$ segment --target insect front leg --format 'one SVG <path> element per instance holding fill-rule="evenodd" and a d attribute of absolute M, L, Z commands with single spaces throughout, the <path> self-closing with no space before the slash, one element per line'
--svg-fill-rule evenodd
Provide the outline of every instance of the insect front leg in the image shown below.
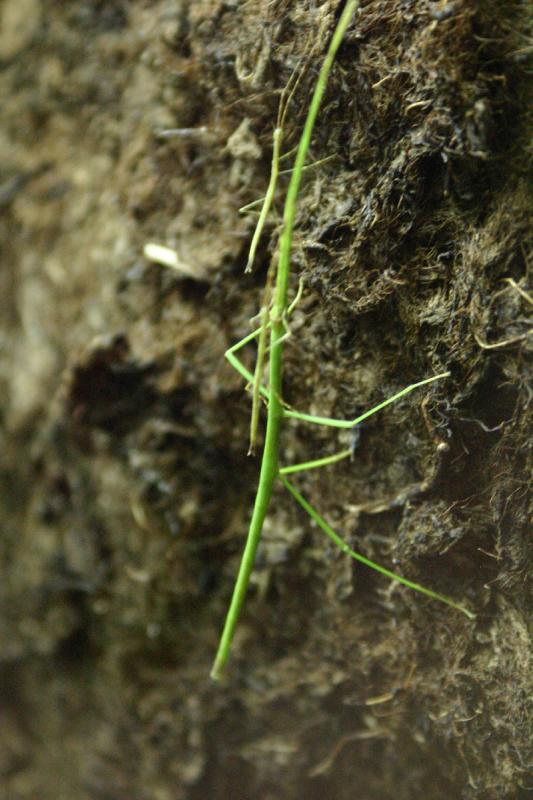
<path fill-rule="evenodd" d="M 246 380 L 248 384 L 253 385 L 254 381 L 254 376 L 236 356 L 235 353 L 239 351 L 244 346 L 260 336 L 262 328 L 257 329 L 225 351 L 224 356 L 236 371 Z M 267 400 L 269 399 L 269 394 L 268 390 L 265 386 L 261 385 L 259 390 L 261 395 Z"/>
<path fill-rule="evenodd" d="M 351 457 L 354 449 L 350 448 L 322 458 L 287 466 L 280 468 L 279 473 L 281 475 L 286 475 L 318 468 L 332 464 Z"/>

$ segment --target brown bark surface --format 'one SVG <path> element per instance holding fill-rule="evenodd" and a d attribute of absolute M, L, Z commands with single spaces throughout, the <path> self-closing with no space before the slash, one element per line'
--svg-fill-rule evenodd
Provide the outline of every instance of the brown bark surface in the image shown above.
<path fill-rule="evenodd" d="M 451 377 L 367 420 L 355 437 L 292 423 L 283 432 L 284 463 L 316 458 L 354 443 L 354 460 L 296 477 L 299 488 L 355 550 L 475 609 L 475 622 L 346 560 L 280 489 L 270 516 L 224 686 L 211 684 L 208 675 L 241 554 L 259 463 L 246 456 L 250 400 L 222 353 L 249 330 L 279 235 L 283 182 L 251 276 L 242 274 L 256 219 L 237 210 L 265 193 L 279 95 L 294 71 L 304 70 L 286 121 L 285 148 L 293 148 L 340 4 L 331 0 L 74 0 L 4 0 L 0 6 L 0 289 L 0 797 L 6 800 L 382 800 L 525 800 L 532 791 L 531 528 L 531 305 L 527 55 L 530 51 L 529 4 L 518 0 L 364 0 L 337 58 L 313 140 L 312 159 L 332 158 L 306 174 L 299 206 L 293 265 L 293 292 L 303 276 L 305 291 L 291 322 L 285 370 L 285 398 L 298 409 L 349 419 L 416 380 L 450 369 Z M 150 263 L 142 255 L 147 241 L 175 247 L 185 272 Z"/>

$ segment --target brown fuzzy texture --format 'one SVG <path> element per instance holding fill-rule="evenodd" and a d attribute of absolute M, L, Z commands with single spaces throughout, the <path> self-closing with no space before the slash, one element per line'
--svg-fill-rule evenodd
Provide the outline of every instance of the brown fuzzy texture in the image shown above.
<path fill-rule="evenodd" d="M 294 287 L 303 275 L 306 289 L 292 320 L 285 372 L 286 399 L 298 409 L 349 419 L 411 382 L 448 369 L 453 376 L 367 420 L 355 444 L 354 461 L 296 477 L 295 483 L 356 550 L 474 608 L 475 622 L 356 566 L 333 548 L 280 489 L 268 525 L 224 687 L 207 679 L 241 552 L 257 474 L 257 462 L 246 457 L 250 401 L 239 378 L 223 361 L 223 350 L 248 332 L 270 259 L 276 250 L 281 199 L 265 232 L 253 276 L 243 276 L 254 221 L 237 210 L 265 192 L 278 98 L 293 71 L 307 65 L 286 120 L 285 147 L 294 146 L 339 4 L 330 0 L 171 0 L 56 3 L 51 0 L 4 0 L 0 30 L 0 94 L 4 98 L 0 134 L 1 343 L 0 554 L 0 797 L 9 800 L 325 800 L 451 800 L 523 800 L 532 789 L 533 667 L 531 656 L 531 341 L 530 208 L 527 98 L 528 4 L 519 0 L 365 0 L 340 51 L 313 139 L 312 158 L 336 157 L 306 175 L 300 200 L 293 261 Z M 346 446 L 342 434 L 290 423 L 283 435 L 285 464 L 315 458 Z M 198 281 L 143 260 L 142 246 L 151 240 L 174 246 Z M 159 132 L 175 127 L 195 130 L 167 139 Z"/>

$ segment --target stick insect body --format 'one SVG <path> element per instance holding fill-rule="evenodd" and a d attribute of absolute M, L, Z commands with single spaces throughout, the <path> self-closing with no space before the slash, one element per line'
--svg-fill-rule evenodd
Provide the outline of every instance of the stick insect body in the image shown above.
<path fill-rule="evenodd" d="M 449 373 L 443 373 L 411 385 L 354 420 L 338 420 L 301 413 L 286 407 L 282 399 L 283 346 L 287 331 L 286 320 L 289 312 L 288 293 L 292 241 L 298 194 L 313 129 L 335 55 L 360 0 L 347 0 L 336 27 L 318 77 L 298 147 L 284 206 L 283 222 L 272 302 L 268 311 L 268 301 L 264 302 L 261 314 L 261 326 L 228 350 L 226 356 L 229 362 L 253 388 L 253 406 L 250 436 L 250 451 L 254 450 L 259 406 L 261 397 L 267 402 L 267 424 L 258 486 L 248 534 L 226 620 L 211 673 L 213 679 L 220 679 L 229 656 L 236 626 L 243 606 L 263 526 L 275 484 L 278 479 L 298 503 L 343 552 L 384 575 L 434 599 L 439 600 L 473 618 L 473 613 L 451 600 L 392 572 L 352 550 L 347 545 L 289 481 L 286 476 L 295 472 L 321 467 L 351 456 L 351 450 L 345 450 L 332 456 L 281 468 L 279 464 L 279 447 L 281 426 L 284 418 L 291 418 L 315 424 L 341 428 L 352 428 L 368 417 L 417 388 L 448 376 Z M 247 268 L 250 268 L 274 194 L 278 170 L 282 134 L 279 119 L 274 138 L 271 178 L 256 231 L 253 238 Z M 259 342 L 255 375 L 247 370 L 235 353 L 256 338 Z M 262 386 L 261 379 L 266 348 L 267 329 L 270 333 L 268 376 L 268 387 Z"/>

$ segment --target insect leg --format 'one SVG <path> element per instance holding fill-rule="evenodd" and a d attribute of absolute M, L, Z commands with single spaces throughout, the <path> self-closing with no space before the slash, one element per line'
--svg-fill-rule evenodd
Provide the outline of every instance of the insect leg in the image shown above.
<path fill-rule="evenodd" d="M 374 414 L 418 388 L 433 382 L 450 376 L 450 372 L 445 372 L 424 380 L 411 384 L 384 401 L 353 420 L 343 420 L 312 415 L 285 408 L 283 412 L 285 417 L 300 420 L 314 424 L 344 429 L 352 428 Z"/>
<path fill-rule="evenodd" d="M 340 538 L 324 519 L 305 499 L 291 483 L 285 477 L 279 476 L 285 487 L 298 503 L 337 546 L 347 555 L 391 579 L 431 598 L 437 600 L 462 612 L 470 619 L 475 619 L 475 614 L 449 598 L 435 592 L 392 572 L 353 550 Z"/>
<path fill-rule="evenodd" d="M 294 473 L 322 467 L 343 460 L 352 456 L 352 447 L 323 458 L 287 466 L 280 468 L 279 473 L 281 475 L 286 475 Z"/>
<path fill-rule="evenodd" d="M 254 376 L 235 355 L 235 353 L 247 344 L 256 338 L 261 335 L 262 328 L 259 328 L 235 344 L 224 353 L 225 357 L 237 372 L 250 384 L 254 384 Z M 267 388 L 263 386 L 260 386 L 260 394 L 268 400 L 269 398 L 269 393 Z"/>
<path fill-rule="evenodd" d="M 273 136 L 273 150 L 270 180 L 252 240 L 245 272 L 251 272 L 260 238 L 270 210 L 274 197 L 279 171 L 279 164 L 282 129 L 276 126 Z"/>

